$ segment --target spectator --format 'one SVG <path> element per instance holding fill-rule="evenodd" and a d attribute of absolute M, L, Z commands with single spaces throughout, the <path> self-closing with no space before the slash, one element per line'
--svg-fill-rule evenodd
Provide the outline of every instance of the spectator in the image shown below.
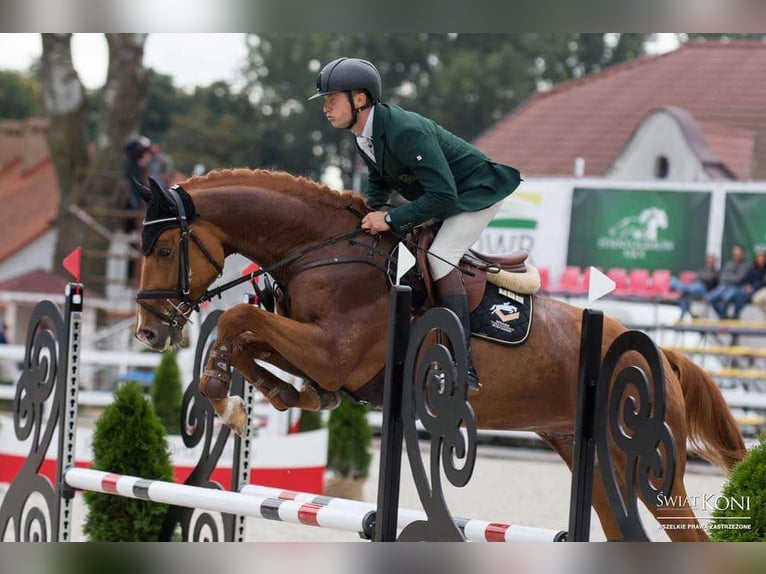
<path fill-rule="evenodd" d="M 744 278 L 738 288 L 733 299 L 734 307 L 733 318 L 738 319 L 742 310 L 751 300 L 754 294 L 763 288 L 766 283 L 766 251 L 758 250 L 754 256 L 752 265 L 748 270 Z"/>
<path fill-rule="evenodd" d="M 8 344 L 7 326 L 3 321 L 0 325 L 0 344 Z"/>
<path fill-rule="evenodd" d="M 717 287 L 719 280 L 719 272 L 716 256 L 712 254 L 706 254 L 704 262 L 704 266 L 696 272 L 696 277 L 692 283 L 688 284 L 682 283 L 678 278 L 673 277 L 671 281 L 672 289 L 681 293 L 679 301 L 679 305 L 681 312 L 680 319 L 683 319 L 687 314 L 691 315 L 690 308 L 692 299 L 703 299 L 705 295 Z"/>
<path fill-rule="evenodd" d="M 124 148 L 125 156 L 123 174 L 125 179 L 128 192 L 127 193 L 126 209 L 133 211 L 138 211 L 141 207 L 141 201 L 139 196 L 133 189 L 131 182 L 134 179 L 147 186 L 150 166 L 153 158 L 152 147 L 152 142 L 147 138 L 143 136 L 130 137 Z M 135 220 L 131 218 L 127 220 L 125 232 L 129 232 L 134 230 L 136 226 Z"/>
<path fill-rule="evenodd" d="M 720 276 L 720 281 L 718 286 L 707 294 L 706 298 L 720 319 L 727 319 L 727 309 L 733 302 L 739 286 L 742 282 L 749 268 L 749 266 L 745 259 L 745 249 L 740 245 L 736 244 L 732 247 L 731 254 L 731 259 L 723 266 Z"/>
<path fill-rule="evenodd" d="M 168 188 L 174 183 L 173 179 L 175 172 L 175 167 L 173 159 L 167 154 L 163 152 L 158 144 L 154 143 L 150 147 L 152 154 L 149 166 L 149 175 L 160 183 L 164 189 Z"/>
<path fill-rule="evenodd" d="M 766 286 L 755 292 L 752 296 L 752 301 L 760 310 L 766 319 Z"/>

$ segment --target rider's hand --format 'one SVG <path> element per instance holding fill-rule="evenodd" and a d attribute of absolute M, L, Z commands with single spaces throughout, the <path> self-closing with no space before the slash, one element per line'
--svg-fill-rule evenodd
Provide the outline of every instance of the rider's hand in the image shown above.
<path fill-rule="evenodd" d="M 361 228 L 373 235 L 390 230 L 390 226 L 385 221 L 386 212 L 378 211 L 368 213 L 361 221 Z"/>

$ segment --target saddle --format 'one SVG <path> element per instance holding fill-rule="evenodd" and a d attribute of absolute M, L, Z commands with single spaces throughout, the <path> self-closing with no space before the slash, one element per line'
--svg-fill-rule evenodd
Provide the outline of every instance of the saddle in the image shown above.
<path fill-rule="evenodd" d="M 501 255 L 486 255 L 470 249 L 459 262 L 459 267 L 470 273 L 463 274 L 463 278 L 470 311 L 474 311 L 483 300 L 487 282 L 523 294 L 535 293 L 540 288 L 540 280 L 538 272 L 532 265 L 527 263 L 528 252 L 523 250 Z M 432 244 L 436 231 L 435 226 L 429 225 L 416 230 L 412 239 L 417 246 L 416 260 L 421 273 L 428 302 L 433 306 L 436 302 L 434 285 L 427 259 L 427 250 Z"/>

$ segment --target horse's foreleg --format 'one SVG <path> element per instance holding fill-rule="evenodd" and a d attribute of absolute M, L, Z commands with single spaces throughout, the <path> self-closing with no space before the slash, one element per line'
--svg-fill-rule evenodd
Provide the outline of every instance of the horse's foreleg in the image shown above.
<path fill-rule="evenodd" d="M 210 401 L 221 420 L 240 434 L 244 431 L 246 417 L 241 399 L 237 397 L 228 397 L 231 367 L 235 367 L 280 410 L 293 407 L 309 410 L 332 409 L 339 403 L 339 383 L 333 388 L 326 389 L 318 382 L 308 384 L 299 392 L 291 385 L 255 363 L 254 359 L 273 361 L 279 365 L 291 365 L 293 371 L 304 373 L 310 379 L 338 373 L 328 365 L 327 334 L 315 325 L 302 323 L 267 313 L 248 305 L 238 305 L 223 314 L 219 320 L 217 341 L 213 345 L 208 363 L 200 383 L 200 390 Z"/>
<path fill-rule="evenodd" d="M 334 409 L 340 402 L 340 393 L 327 391 L 317 386 L 313 381 L 306 380 L 300 392 L 291 384 L 282 380 L 269 370 L 259 365 L 242 353 L 235 358 L 233 365 L 251 383 L 265 396 L 276 409 L 282 411 L 292 407 L 310 411 L 329 410 Z"/>
<path fill-rule="evenodd" d="M 212 346 L 207 363 L 199 383 L 200 392 L 208 399 L 216 413 L 222 422 L 234 430 L 239 436 L 243 436 L 246 429 L 247 415 L 242 398 L 237 396 L 229 396 L 231 380 L 232 354 L 231 344 L 227 342 L 216 341 Z"/>

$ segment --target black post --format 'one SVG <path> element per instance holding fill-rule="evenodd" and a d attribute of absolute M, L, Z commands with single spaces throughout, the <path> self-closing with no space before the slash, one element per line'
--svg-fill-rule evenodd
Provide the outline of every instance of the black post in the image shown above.
<path fill-rule="evenodd" d="M 390 292 L 389 333 L 384 392 L 381 453 L 377 507 L 377 512 L 374 541 L 379 542 L 396 542 L 403 437 L 402 404 L 403 371 L 409 340 L 409 314 L 411 306 L 412 292 L 409 286 L 393 285 Z"/>
<path fill-rule="evenodd" d="M 594 434 L 597 383 L 601 366 L 601 353 L 603 330 L 603 312 L 585 308 L 582 317 L 582 325 L 574 441 L 568 541 L 577 542 L 589 541 L 592 494 L 596 444 Z"/>

